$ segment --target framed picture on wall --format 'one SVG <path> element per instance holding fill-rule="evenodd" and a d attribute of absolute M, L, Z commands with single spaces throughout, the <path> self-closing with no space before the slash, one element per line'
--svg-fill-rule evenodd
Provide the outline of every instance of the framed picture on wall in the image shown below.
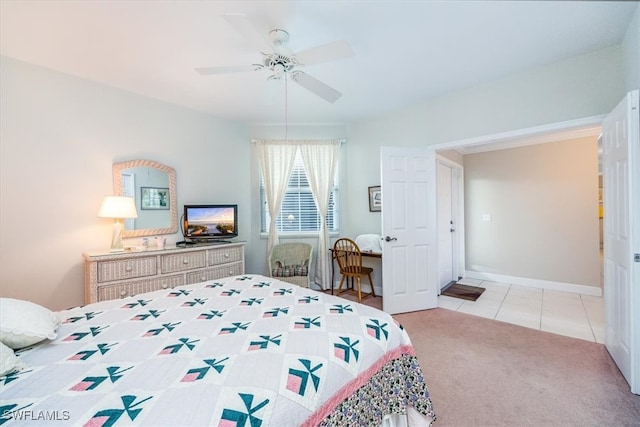
<path fill-rule="evenodd" d="M 381 187 L 379 186 L 368 186 L 369 202 L 369 212 L 381 212 L 381 200 L 382 202 Z"/>
<path fill-rule="evenodd" d="M 170 202 L 169 197 L 169 188 L 141 187 L 141 209 L 146 210 L 169 210 Z"/>

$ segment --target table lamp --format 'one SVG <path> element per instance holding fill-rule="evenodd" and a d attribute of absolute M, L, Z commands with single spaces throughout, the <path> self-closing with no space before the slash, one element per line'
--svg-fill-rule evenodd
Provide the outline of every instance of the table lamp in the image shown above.
<path fill-rule="evenodd" d="M 124 228 L 123 219 L 128 218 L 137 218 L 137 210 L 136 210 L 134 198 L 130 197 L 116 196 L 106 196 L 103 200 L 97 217 L 106 218 L 114 218 L 113 233 L 111 247 L 111 252 L 119 252 L 124 251 L 122 236 L 122 233 Z"/>

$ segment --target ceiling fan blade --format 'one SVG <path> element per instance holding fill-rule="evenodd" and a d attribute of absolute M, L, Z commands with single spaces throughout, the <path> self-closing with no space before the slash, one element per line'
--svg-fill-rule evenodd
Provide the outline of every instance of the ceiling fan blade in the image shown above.
<path fill-rule="evenodd" d="M 204 67 L 199 67 L 194 69 L 200 74 L 203 75 L 221 74 L 234 73 L 255 71 L 260 68 L 256 65 L 250 65 L 246 66 L 242 65 L 243 66 L 226 66 Z"/>
<path fill-rule="evenodd" d="M 350 57 L 354 55 L 354 53 L 349 44 L 343 40 L 338 40 L 301 51 L 295 55 L 296 61 L 301 65 L 308 65 L 331 61 Z"/>
<path fill-rule="evenodd" d="M 329 102 L 333 103 L 343 95 L 333 88 L 301 71 L 294 71 L 291 75 L 292 79 L 297 83 L 308 90 Z"/>
<path fill-rule="evenodd" d="M 273 46 L 268 41 L 266 37 L 267 31 L 263 32 L 257 22 L 253 19 L 243 14 L 226 14 L 222 16 L 229 24 L 232 27 L 257 49 L 261 52 L 266 53 L 272 52 Z"/>

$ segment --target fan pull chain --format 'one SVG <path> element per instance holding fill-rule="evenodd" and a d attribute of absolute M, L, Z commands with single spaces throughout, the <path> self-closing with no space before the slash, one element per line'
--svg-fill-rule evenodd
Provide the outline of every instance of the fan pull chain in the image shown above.
<path fill-rule="evenodd" d="M 288 139 L 288 77 L 287 73 L 284 73 L 285 89 L 285 143 Z"/>

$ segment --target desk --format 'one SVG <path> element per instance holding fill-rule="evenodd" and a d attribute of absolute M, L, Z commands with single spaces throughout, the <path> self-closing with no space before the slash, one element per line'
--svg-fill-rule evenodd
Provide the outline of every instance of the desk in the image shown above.
<path fill-rule="evenodd" d="M 335 286 L 334 277 L 334 260 L 336 259 L 333 248 L 329 249 L 331 256 L 331 261 L 332 265 L 331 268 L 331 294 L 334 295 L 334 284 Z M 362 257 L 378 258 L 381 259 L 382 257 L 382 252 L 362 251 L 361 254 Z M 350 285 L 347 283 L 347 287 Z M 350 284 L 353 285 L 353 283 Z"/>

